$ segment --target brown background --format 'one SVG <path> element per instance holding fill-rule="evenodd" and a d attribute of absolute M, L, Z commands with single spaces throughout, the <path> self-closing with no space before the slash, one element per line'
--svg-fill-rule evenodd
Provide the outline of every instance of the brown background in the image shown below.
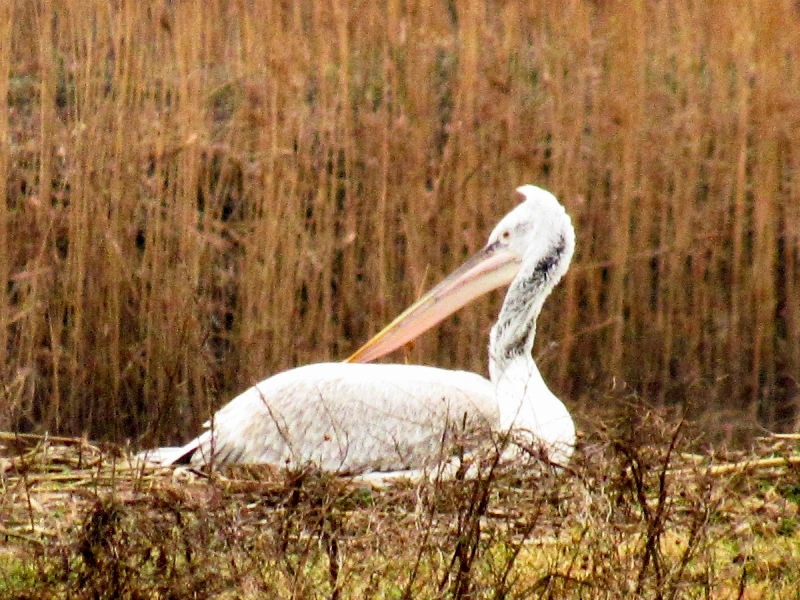
<path fill-rule="evenodd" d="M 707 419 L 724 434 L 742 424 L 793 429 L 800 345 L 800 6 L 783 0 L 650 1 L 360 2 L 17 0 L 0 5 L 0 103 L 0 208 L 0 335 L 0 428 L 56 432 L 146 443 L 184 441 L 215 408 L 244 388 L 276 371 L 312 361 L 344 359 L 420 293 L 483 244 L 492 226 L 515 203 L 513 188 L 534 182 L 556 192 L 573 216 L 579 240 L 574 265 L 541 316 L 535 354 L 547 381 L 580 418 L 625 394 Z M 486 372 L 486 336 L 502 297 L 496 293 L 449 320 L 406 353 L 408 360 Z"/>

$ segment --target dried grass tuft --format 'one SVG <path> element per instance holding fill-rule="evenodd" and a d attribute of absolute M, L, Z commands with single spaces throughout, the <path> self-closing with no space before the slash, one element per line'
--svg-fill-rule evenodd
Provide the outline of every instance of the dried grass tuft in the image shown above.
<path fill-rule="evenodd" d="M 130 469 L 123 448 L 91 446 L 84 440 L 52 440 L 3 436 L 2 478 L 6 490 L 0 509 L 6 543 L 0 560 L 0 589 L 7 598 L 329 597 L 334 598 L 618 598 L 622 596 L 673 598 L 706 596 L 751 597 L 767 590 L 779 597 L 796 595 L 800 585 L 798 559 L 796 439 L 765 438 L 757 452 L 745 455 L 702 446 L 684 424 L 659 413 L 641 414 L 627 436 L 606 434 L 627 427 L 609 417 L 584 436 L 572 465 L 559 474 L 518 463 L 498 462 L 491 452 L 483 457 L 478 477 L 467 480 L 427 480 L 378 488 L 317 473 L 290 474 L 240 468 L 204 475 L 183 471 Z"/>

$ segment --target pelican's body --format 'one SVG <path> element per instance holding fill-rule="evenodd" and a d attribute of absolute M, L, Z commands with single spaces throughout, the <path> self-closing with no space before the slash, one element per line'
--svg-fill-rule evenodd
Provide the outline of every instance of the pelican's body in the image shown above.
<path fill-rule="evenodd" d="M 574 423 L 562 402 L 547 388 L 531 355 L 537 317 L 548 294 L 568 268 L 574 246 L 574 231 L 564 209 L 550 193 L 528 185 L 517 189 L 524 201 L 494 229 L 485 248 L 412 306 L 348 360 L 367 362 L 386 354 L 426 330 L 480 294 L 510 282 L 510 288 L 490 337 L 489 360 L 490 380 L 473 373 L 413 365 L 336 363 L 313 364 L 280 373 L 250 388 L 219 410 L 207 425 L 207 431 L 180 449 L 162 449 L 162 463 L 264 463 L 299 468 L 309 464 L 340 474 L 357 474 L 417 470 L 441 464 L 447 457 L 453 435 L 467 435 L 488 431 L 514 431 L 516 441 L 542 449 L 551 461 L 562 464 L 570 458 L 575 439 Z"/>
<path fill-rule="evenodd" d="M 308 365 L 278 374 L 247 390 L 216 413 L 212 428 L 191 443 L 199 447 L 191 462 L 231 462 L 264 463 L 297 468 L 310 463 L 323 469 L 344 474 L 357 474 L 376 471 L 401 471 L 417 468 L 448 446 L 443 441 L 444 423 L 470 430 L 488 430 L 497 419 L 493 387 L 488 380 L 473 373 L 411 365 L 335 363 L 322 363 Z"/>

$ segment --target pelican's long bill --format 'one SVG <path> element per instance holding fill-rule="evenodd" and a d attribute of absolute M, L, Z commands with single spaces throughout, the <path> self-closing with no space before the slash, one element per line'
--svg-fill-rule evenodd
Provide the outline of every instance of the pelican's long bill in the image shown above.
<path fill-rule="evenodd" d="M 520 269 L 520 257 L 511 252 L 498 242 L 487 246 L 474 255 L 435 287 L 413 304 L 344 362 L 369 362 L 385 355 L 417 337 L 474 299 L 490 291 L 509 284 Z"/>

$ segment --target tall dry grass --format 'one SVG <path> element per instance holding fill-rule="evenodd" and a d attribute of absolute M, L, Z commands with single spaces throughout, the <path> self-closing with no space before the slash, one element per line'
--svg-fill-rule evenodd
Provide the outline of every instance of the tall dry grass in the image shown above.
<path fill-rule="evenodd" d="M 577 223 L 578 251 L 573 269 L 541 318 L 536 354 L 547 380 L 571 407 L 591 405 L 597 391 L 622 382 L 653 402 L 717 414 L 722 427 L 731 427 L 730 410 L 745 411 L 745 420 L 793 427 L 800 353 L 800 9 L 791 1 L 646 2 L 642 0 L 543 2 L 465 0 L 459 3 L 214 1 L 201 3 L 157 1 L 11 0 L 0 12 L 0 187 L 7 199 L 0 210 L 0 316 L 1 426 L 163 442 L 182 440 L 231 395 L 273 372 L 307 362 L 343 358 L 433 282 L 481 245 L 494 222 L 512 206 L 514 186 L 532 181 L 559 194 Z M 414 345 L 410 360 L 485 371 L 487 331 L 500 302 L 498 294 L 455 317 Z"/>

